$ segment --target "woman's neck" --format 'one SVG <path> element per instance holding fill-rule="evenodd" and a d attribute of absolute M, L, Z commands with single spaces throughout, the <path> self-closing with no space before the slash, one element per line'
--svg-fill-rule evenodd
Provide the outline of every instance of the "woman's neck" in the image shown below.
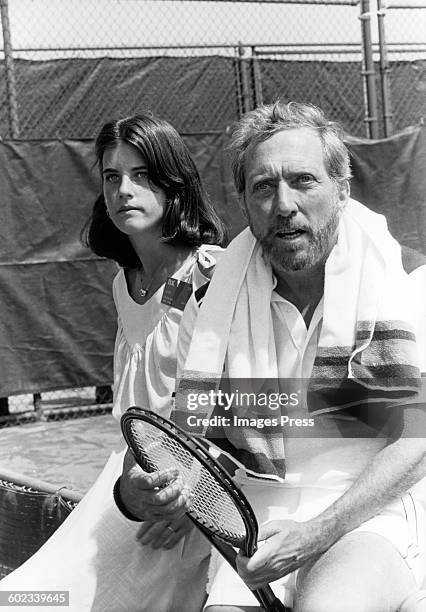
<path fill-rule="evenodd" d="M 161 241 L 161 237 L 148 235 L 141 237 L 129 237 L 131 243 L 141 263 L 144 275 L 147 279 L 153 277 L 159 268 L 170 269 L 170 275 L 180 267 L 192 249 L 184 245 L 180 246 L 175 246 Z"/>
<path fill-rule="evenodd" d="M 158 236 L 154 239 L 144 238 L 139 240 L 129 236 L 132 245 L 140 261 L 140 265 L 138 268 L 128 269 L 125 273 L 129 293 L 133 300 L 139 304 L 143 304 L 148 301 L 163 284 L 181 267 L 191 251 L 191 247 L 185 246 L 173 246 L 162 242 Z"/>

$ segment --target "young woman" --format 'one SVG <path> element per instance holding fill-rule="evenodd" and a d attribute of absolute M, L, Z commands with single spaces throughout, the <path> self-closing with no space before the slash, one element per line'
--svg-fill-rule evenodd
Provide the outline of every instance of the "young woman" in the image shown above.
<path fill-rule="evenodd" d="M 175 376 L 177 331 L 184 306 L 193 289 L 207 281 L 205 274 L 214 264 L 215 246 L 224 242 L 223 226 L 203 191 L 198 172 L 186 146 L 176 130 L 168 123 L 148 115 L 141 115 L 108 123 L 102 128 L 96 140 L 95 148 L 103 185 L 103 195 L 96 200 L 86 242 L 96 254 L 116 260 L 121 267 L 114 281 L 113 290 L 118 316 L 118 331 L 115 349 L 114 398 L 114 414 L 118 419 L 129 406 L 139 403 L 168 417 Z"/>
<path fill-rule="evenodd" d="M 113 292 L 118 318 L 118 326 L 114 354 L 114 400 L 113 415 L 118 419 L 129 406 L 139 405 L 169 416 L 176 371 L 176 347 L 179 324 L 186 302 L 197 289 L 207 282 L 224 239 L 224 229 L 203 191 L 198 172 L 184 142 L 171 125 L 151 115 L 145 114 L 114 121 L 103 126 L 96 140 L 95 150 L 102 179 L 102 194 L 97 198 L 86 234 L 86 243 L 96 254 L 116 260 L 120 267 L 113 284 Z M 113 453 L 103 471 L 87 495 L 55 534 L 33 557 L 1 583 L 3 588 L 70 590 L 70 609 L 81 612 L 98 610 L 104 612 L 199 612 L 204 601 L 209 549 L 207 542 L 184 518 L 168 529 L 163 525 L 145 520 L 142 524 L 123 515 L 114 503 L 112 492 L 114 483 L 121 472 L 124 450 Z"/>

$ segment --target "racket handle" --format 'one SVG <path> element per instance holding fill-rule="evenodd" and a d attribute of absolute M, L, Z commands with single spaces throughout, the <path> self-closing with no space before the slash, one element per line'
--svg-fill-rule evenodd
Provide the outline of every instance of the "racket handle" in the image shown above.
<path fill-rule="evenodd" d="M 227 545 L 216 536 L 209 530 L 187 513 L 187 515 L 197 528 L 202 532 L 233 568 L 237 573 L 236 560 L 237 553 L 231 545 Z M 266 612 L 291 612 L 291 609 L 287 608 L 283 604 L 275 595 L 269 585 L 260 589 L 252 591 L 259 602 Z"/>
<path fill-rule="evenodd" d="M 268 586 L 252 591 L 266 612 L 291 612 L 291 610 L 284 605 L 274 594 L 269 584 Z"/>

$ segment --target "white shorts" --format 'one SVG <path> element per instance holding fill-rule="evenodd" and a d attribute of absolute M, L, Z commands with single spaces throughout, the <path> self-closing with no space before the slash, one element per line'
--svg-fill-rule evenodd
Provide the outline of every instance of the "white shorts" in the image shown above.
<path fill-rule="evenodd" d="M 384 537 L 393 544 L 412 572 L 417 584 L 420 588 L 425 577 L 426 562 L 425 551 L 425 521 L 423 505 L 408 493 L 388 507 L 381 513 L 363 524 L 353 532 L 362 531 L 375 533 Z M 293 491 L 293 496 L 285 492 L 289 503 L 286 509 L 281 507 L 279 516 L 277 502 L 278 498 L 282 501 L 282 488 L 280 493 L 278 487 L 274 490 L 268 487 L 268 493 L 251 491 L 244 487 L 245 492 L 253 506 L 260 523 L 270 520 L 289 518 L 301 521 L 317 514 L 337 497 L 341 497 L 341 492 L 324 491 Z M 213 605 L 239 605 L 254 606 L 259 605 L 254 596 L 235 571 L 215 552 L 212 557 L 208 590 L 209 594 L 205 607 Z M 286 606 L 292 607 L 296 583 L 297 571 L 270 584 L 275 594 Z M 313 512 L 312 505 L 313 497 L 320 498 L 320 508 Z M 268 505 L 265 504 L 266 494 L 268 498 Z"/>

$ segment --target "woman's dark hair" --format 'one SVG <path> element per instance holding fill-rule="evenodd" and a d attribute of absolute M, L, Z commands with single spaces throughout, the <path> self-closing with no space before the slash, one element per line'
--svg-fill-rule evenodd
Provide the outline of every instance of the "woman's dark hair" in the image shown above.
<path fill-rule="evenodd" d="M 104 152 L 122 141 L 132 145 L 141 153 L 147 165 L 148 178 L 153 185 L 162 189 L 166 196 L 166 205 L 162 222 L 162 236 L 165 243 L 197 247 L 203 244 L 216 244 L 223 245 L 225 238 L 225 227 L 214 210 L 202 186 L 198 171 L 186 146 L 178 132 L 166 121 L 156 118 L 150 114 L 141 114 L 109 122 L 102 127 L 95 141 L 95 149 L 97 160 L 101 173 Z M 90 220 L 83 234 L 85 244 L 97 255 L 115 260 L 123 267 L 140 267 L 140 262 L 127 235 L 120 231 L 108 217 L 104 198 L 101 194 L 95 202 Z"/>

